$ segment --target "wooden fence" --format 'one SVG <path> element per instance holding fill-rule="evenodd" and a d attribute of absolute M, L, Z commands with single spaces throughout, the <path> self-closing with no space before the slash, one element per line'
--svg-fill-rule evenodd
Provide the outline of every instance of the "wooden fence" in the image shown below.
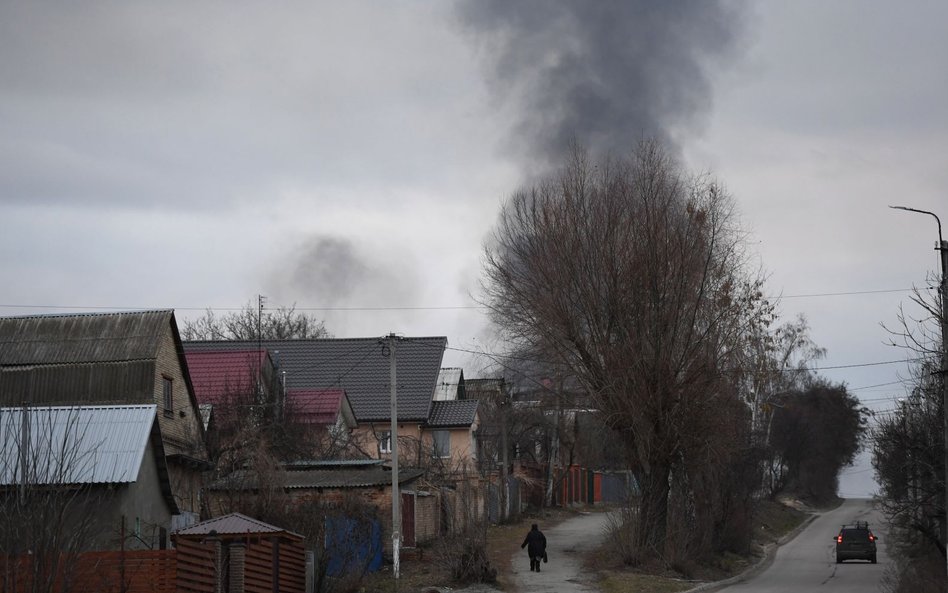
<path fill-rule="evenodd" d="M 72 558 L 61 556 L 55 562 L 47 561 L 45 567 L 37 567 L 33 556 L 25 555 L 14 558 L 6 557 L 1 563 L 5 576 L 0 581 L 0 593 L 17 593 L 47 588 L 51 584 L 54 590 L 72 593 L 173 593 L 177 592 L 176 579 L 176 555 L 174 550 L 152 551 L 118 551 L 82 553 Z"/>
<path fill-rule="evenodd" d="M 176 540 L 177 565 L 176 576 L 177 590 L 183 593 L 215 593 L 217 580 L 216 551 L 215 544 L 186 539 Z"/>
<path fill-rule="evenodd" d="M 47 568 L 36 570 L 33 556 L 0 557 L 0 593 L 25 593 L 39 589 L 47 590 L 47 580 L 54 581 L 53 591 L 60 593 L 215 593 L 218 580 L 218 571 L 222 571 L 221 591 L 238 590 L 237 584 L 229 579 L 241 579 L 244 593 L 272 593 L 274 589 L 273 576 L 278 573 L 277 590 L 283 593 L 302 593 L 305 588 L 305 552 L 301 543 L 284 541 L 277 543 L 268 538 L 255 538 L 239 542 L 243 557 L 242 570 L 236 564 L 237 554 L 225 544 L 221 555 L 223 567 L 216 564 L 219 543 L 180 538 L 173 550 L 86 552 L 71 558 L 59 557 L 57 562 L 47 562 Z M 52 579 L 47 578 L 52 571 L 56 573 Z"/>

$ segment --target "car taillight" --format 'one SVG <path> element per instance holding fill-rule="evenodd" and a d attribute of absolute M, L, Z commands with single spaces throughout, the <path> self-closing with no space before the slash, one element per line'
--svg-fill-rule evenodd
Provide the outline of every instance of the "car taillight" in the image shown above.
<path fill-rule="evenodd" d="M 837 538 L 837 543 L 842 543 L 843 539 L 842 535 L 838 535 Z"/>
<path fill-rule="evenodd" d="M 868 537 L 870 542 L 874 541 L 875 539 L 874 535 L 870 533 Z"/>

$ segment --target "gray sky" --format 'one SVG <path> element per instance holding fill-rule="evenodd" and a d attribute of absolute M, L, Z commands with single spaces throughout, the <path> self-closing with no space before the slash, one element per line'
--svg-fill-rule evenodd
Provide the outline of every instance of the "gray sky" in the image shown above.
<path fill-rule="evenodd" d="M 174 308 L 185 318 L 208 308 L 238 307 L 262 293 L 273 303 L 309 308 L 388 308 L 320 313 L 336 336 L 445 335 L 456 349 L 492 348 L 484 317 L 469 298 L 477 289 L 482 243 L 505 196 L 550 164 L 570 137 L 618 151 L 648 134 L 670 141 L 691 169 L 711 171 L 735 196 L 785 318 L 806 313 L 816 341 L 828 349 L 825 376 L 848 383 L 870 407 L 888 410 L 905 391 L 896 381 L 907 374 L 905 364 L 850 366 L 904 359 L 909 355 L 889 346 L 881 322 L 895 327 L 898 308 L 937 266 L 934 220 L 885 208 L 895 203 L 938 212 L 948 221 L 948 79 L 944 75 L 948 6 L 942 2 L 824 1 L 605 3 L 464 1 L 453 3 L 15 2 L 0 0 L 0 300 L 0 315 L 101 308 Z M 844 494 L 866 494 L 873 486 L 864 462 L 840 486 Z M 467 364 L 463 353 L 449 350 L 447 364 Z"/>

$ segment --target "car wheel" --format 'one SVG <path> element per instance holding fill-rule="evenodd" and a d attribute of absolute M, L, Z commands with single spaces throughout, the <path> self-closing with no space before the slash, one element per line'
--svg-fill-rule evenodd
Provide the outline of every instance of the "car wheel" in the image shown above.
<path fill-rule="evenodd" d="M 842 559 L 837 557 L 836 559 L 836 563 L 839 564 L 843 563 L 842 562 Z"/>
<path fill-rule="evenodd" d="M 876 555 L 872 555 L 871 560 L 870 558 L 871 563 L 875 564 L 877 563 L 877 559 Z"/>

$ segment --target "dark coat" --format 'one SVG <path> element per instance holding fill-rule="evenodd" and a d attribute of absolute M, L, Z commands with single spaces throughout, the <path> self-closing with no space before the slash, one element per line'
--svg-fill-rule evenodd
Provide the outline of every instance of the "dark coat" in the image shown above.
<path fill-rule="evenodd" d="M 521 548 L 527 547 L 529 556 L 533 558 L 543 557 L 545 555 L 546 543 L 546 539 L 543 533 L 542 533 L 535 524 L 525 537 L 525 538 L 521 546 Z"/>

